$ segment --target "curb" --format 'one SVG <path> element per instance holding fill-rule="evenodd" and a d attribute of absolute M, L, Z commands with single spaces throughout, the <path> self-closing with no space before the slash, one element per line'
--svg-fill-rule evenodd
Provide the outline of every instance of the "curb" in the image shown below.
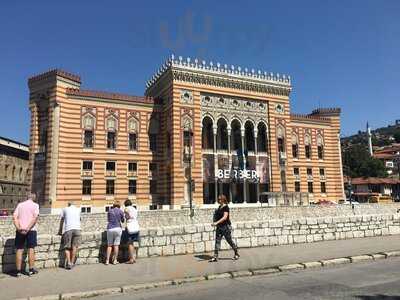
<path fill-rule="evenodd" d="M 18 300 L 67 300 L 89 298 L 99 296 L 110 295 L 155 288 L 181 285 L 189 283 L 201 282 L 206 280 L 227 279 L 225 278 L 233 279 L 243 277 L 266 275 L 287 272 L 338 266 L 345 264 L 364 262 L 391 258 L 400 256 L 400 251 L 392 251 L 388 252 L 381 252 L 377 253 L 345 257 L 324 260 L 282 265 L 273 267 L 269 267 L 261 269 L 250 269 L 235 271 L 221 273 L 209 274 L 202 276 L 188 277 L 149 283 L 142 283 L 117 287 L 102 289 L 81 292 L 67 293 L 49 295 L 23 298 L 19 298 Z"/>

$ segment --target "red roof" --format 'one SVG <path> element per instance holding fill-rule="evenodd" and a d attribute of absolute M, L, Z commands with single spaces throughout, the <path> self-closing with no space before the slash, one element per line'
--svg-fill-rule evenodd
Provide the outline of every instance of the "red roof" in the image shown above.
<path fill-rule="evenodd" d="M 66 88 L 66 92 L 68 95 L 84 97 L 99 98 L 111 100 L 117 100 L 133 102 L 138 103 L 157 104 L 161 104 L 161 99 L 155 99 L 150 97 L 138 96 L 129 95 L 116 93 L 106 92 L 102 91 L 84 90 L 70 88 Z"/>
<path fill-rule="evenodd" d="M 400 144 L 391 144 L 393 145 L 383 147 L 382 149 L 376 150 L 374 151 L 374 155 L 377 154 L 397 154 L 395 153 L 400 152 Z"/>
<path fill-rule="evenodd" d="M 374 153 L 373 156 L 374 158 L 381 159 L 391 159 L 395 157 L 396 156 L 395 154 L 385 153 Z"/>
<path fill-rule="evenodd" d="M 385 178 L 369 177 L 367 178 L 359 177 L 357 178 L 352 178 L 351 180 L 351 184 L 354 185 L 373 184 L 387 184 L 391 185 L 400 184 L 400 180 L 399 179 L 389 178 Z"/>

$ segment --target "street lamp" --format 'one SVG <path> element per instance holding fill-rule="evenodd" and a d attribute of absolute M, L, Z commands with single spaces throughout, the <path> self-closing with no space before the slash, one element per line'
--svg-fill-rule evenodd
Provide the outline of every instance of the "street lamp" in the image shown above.
<path fill-rule="evenodd" d="M 190 131 L 184 131 L 184 161 L 187 165 L 185 169 L 185 173 L 187 179 L 189 202 L 190 218 L 193 218 L 194 215 L 192 194 L 193 192 L 192 168 L 192 139 L 193 133 Z"/>

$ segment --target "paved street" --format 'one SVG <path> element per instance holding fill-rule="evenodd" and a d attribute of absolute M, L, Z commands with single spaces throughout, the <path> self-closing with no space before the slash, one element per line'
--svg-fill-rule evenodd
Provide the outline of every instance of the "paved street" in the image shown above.
<path fill-rule="evenodd" d="M 237 279 L 222 279 L 157 289 L 105 297 L 98 297 L 97 300 L 123 300 L 133 299 L 154 300 L 158 299 L 171 300 L 189 299 L 194 300 L 209 299 L 228 300 L 277 299 L 281 300 L 288 299 L 363 299 L 367 300 L 384 299 L 400 299 L 400 258 L 391 259 L 365 263 L 343 265 L 339 267 L 283 273 L 263 276 L 246 277 Z"/>
<path fill-rule="evenodd" d="M 21 298 L 28 296 L 36 296 L 85 291 L 143 283 L 187 277 L 202 276 L 210 274 L 241 270 L 265 268 L 279 265 L 313 261 L 334 258 L 396 250 L 400 250 L 400 235 L 332 241 L 302 244 L 297 244 L 273 247 L 264 247 L 245 249 L 241 249 L 241 259 L 237 261 L 228 260 L 221 260 L 217 263 L 212 264 L 199 255 L 185 255 L 165 257 L 158 257 L 141 259 L 134 265 L 121 264 L 116 266 L 99 264 L 78 266 L 71 271 L 58 268 L 41 270 L 39 274 L 31 278 L 24 276 L 20 278 L 15 278 L 5 275 L 0 276 L 0 300 Z M 232 252 L 222 251 L 221 257 L 228 258 L 232 256 Z M 389 262 L 393 261 L 390 257 Z M 325 268 L 322 272 L 326 272 Z"/>

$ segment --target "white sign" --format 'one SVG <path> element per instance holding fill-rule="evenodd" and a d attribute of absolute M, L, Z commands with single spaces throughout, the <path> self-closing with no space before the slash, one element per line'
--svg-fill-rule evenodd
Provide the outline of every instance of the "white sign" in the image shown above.
<path fill-rule="evenodd" d="M 228 170 L 218 169 L 217 172 L 217 178 L 220 179 L 228 179 L 232 178 L 239 179 L 258 179 L 259 177 L 256 170 Z"/>

